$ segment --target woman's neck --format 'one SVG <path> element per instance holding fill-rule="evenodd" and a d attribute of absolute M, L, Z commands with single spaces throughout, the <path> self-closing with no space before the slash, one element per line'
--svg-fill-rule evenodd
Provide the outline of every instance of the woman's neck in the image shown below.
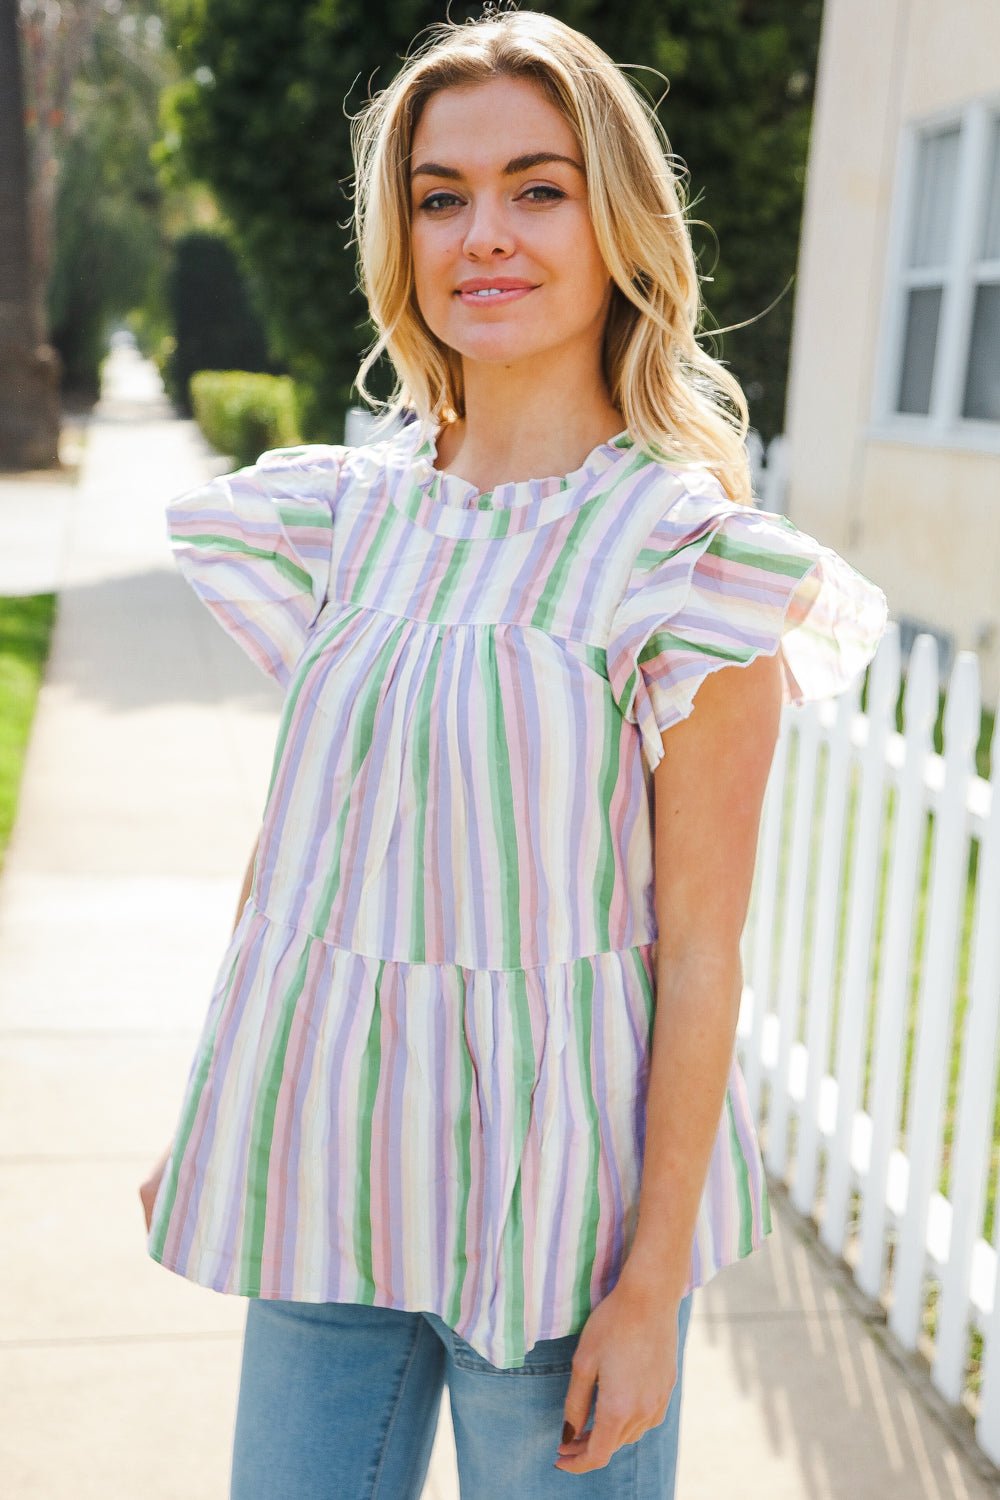
<path fill-rule="evenodd" d="M 443 427 L 437 442 L 437 467 L 463 478 L 485 492 L 503 481 L 517 481 L 574 471 L 594 448 L 620 434 L 625 421 L 605 390 L 592 382 L 582 389 L 548 389 L 544 397 L 537 391 L 518 391 L 511 382 L 487 384 L 465 376 L 465 417 Z"/>

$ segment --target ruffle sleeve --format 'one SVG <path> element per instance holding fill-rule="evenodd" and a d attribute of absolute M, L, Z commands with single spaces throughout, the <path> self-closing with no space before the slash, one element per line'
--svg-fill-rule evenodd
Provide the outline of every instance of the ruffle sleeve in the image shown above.
<path fill-rule="evenodd" d="M 345 450 L 332 444 L 268 450 L 254 464 L 215 478 L 171 501 L 166 509 L 168 535 L 177 567 L 220 624 L 262 670 L 285 686 L 328 596 L 336 494 Z"/>
<path fill-rule="evenodd" d="M 746 666 L 759 655 L 781 653 L 783 703 L 800 703 L 841 693 L 872 659 L 889 617 L 885 593 L 840 556 L 780 514 L 734 504 L 713 478 L 696 479 L 661 515 L 634 562 L 628 584 L 612 620 L 607 649 L 608 674 L 617 706 L 627 720 L 638 727 L 649 766 L 654 769 L 663 755 L 662 733 L 691 713 L 698 688 L 710 673 L 728 665 Z"/>

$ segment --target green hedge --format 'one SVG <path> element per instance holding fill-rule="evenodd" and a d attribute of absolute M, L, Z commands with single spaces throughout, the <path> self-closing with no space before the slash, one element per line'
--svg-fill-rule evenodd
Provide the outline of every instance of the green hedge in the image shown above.
<path fill-rule="evenodd" d="M 199 371 L 191 377 L 190 388 L 194 416 L 204 436 L 221 453 L 232 456 L 239 466 L 254 463 L 262 452 L 275 447 L 295 446 L 303 440 L 299 434 L 294 382 L 290 377 L 238 371 Z"/>
<path fill-rule="evenodd" d="M 228 237 L 214 230 L 192 230 L 178 237 L 173 246 L 173 258 L 166 286 L 169 320 L 173 341 L 163 373 L 169 396 L 186 416 L 191 413 L 193 404 L 189 386 L 192 375 L 199 370 L 233 370 L 279 374 L 286 368 L 269 360 L 265 333 L 256 313 L 248 281 Z"/>

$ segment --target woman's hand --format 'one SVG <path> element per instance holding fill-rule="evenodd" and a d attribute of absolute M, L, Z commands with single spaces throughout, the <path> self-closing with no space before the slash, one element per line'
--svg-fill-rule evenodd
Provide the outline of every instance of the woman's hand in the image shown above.
<path fill-rule="evenodd" d="M 567 1473 L 583 1473 L 606 1466 L 619 1446 L 639 1440 L 643 1433 L 663 1421 L 676 1383 L 679 1295 L 675 1297 L 650 1284 L 622 1277 L 609 1294 L 592 1310 L 577 1342 L 564 1409 L 564 1417 L 579 1437 L 559 1444 L 556 1467 Z M 595 1382 L 599 1382 L 594 1424 L 588 1432 L 581 1432 L 591 1408 Z"/>
<path fill-rule="evenodd" d="M 150 1231 L 153 1206 L 166 1165 L 170 1155 L 171 1148 L 169 1146 L 149 1175 L 140 1185 L 139 1192 L 143 1208 L 147 1233 Z"/>

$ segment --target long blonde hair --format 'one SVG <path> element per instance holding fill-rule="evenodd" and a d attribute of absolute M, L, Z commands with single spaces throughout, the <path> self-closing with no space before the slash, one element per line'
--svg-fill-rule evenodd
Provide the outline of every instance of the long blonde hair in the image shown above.
<path fill-rule="evenodd" d="M 356 173 L 354 215 L 360 282 L 379 337 L 360 365 L 356 386 L 370 405 L 377 405 L 364 380 L 381 353 L 387 352 L 398 377 L 388 414 L 411 406 L 423 420 L 448 420 L 465 415 L 461 358 L 433 335 L 420 314 L 413 288 L 408 171 L 414 133 L 427 98 L 441 89 L 507 77 L 533 80 L 560 111 L 580 141 L 586 173 L 589 209 L 598 246 L 613 283 L 603 349 L 604 374 L 612 400 L 634 440 L 650 454 L 708 466 L 733 501 L 753 503 L 745 440 L 749 420 L 745 396 L 736 378 L 700 346 L 696 337 L 702 312 L 699 278 L 691 241 L 684 188 L 660 122 L 612 59 L 590 39 L 554 18 L 535 12 L 512 11 L 471 23 L 436 22 L 388 86 L 370 97 L 351 125 Z"/>

